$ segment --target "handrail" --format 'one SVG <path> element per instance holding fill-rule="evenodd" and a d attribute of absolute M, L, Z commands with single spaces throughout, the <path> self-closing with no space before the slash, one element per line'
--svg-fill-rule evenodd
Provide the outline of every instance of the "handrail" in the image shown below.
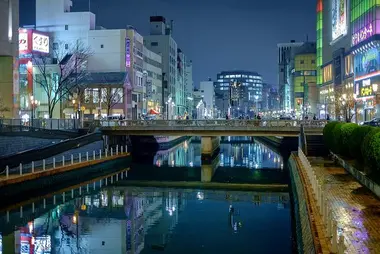
<path fill-rule="evenodd" d="M 91 133 L 76 138 L 68 139 L 58 143 L 52 144 L 38 148 L 33 148 L 20 152 L 15 153 L 13 154 L 0 157 L 0 170 L 4 170 L 5 166 L 9 166 L 10 168 L 15 167 L 19 165 L 19 163 L 24 163 L 22 164 L 28 163 L 32 161 L 39 160 L 58 154 L 64 151 L 72 149 L 76 147 L 78 143 L 82 141 L 83 143 L 82 145 L 88 144 L 94 141 L 101 139 L 101 133 Z"/>

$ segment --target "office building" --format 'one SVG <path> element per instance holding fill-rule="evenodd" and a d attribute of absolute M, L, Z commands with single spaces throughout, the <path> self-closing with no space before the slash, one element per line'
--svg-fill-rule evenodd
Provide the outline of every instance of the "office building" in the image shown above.
<path fill-rule="evenodd" d="M 180 93 L 180 89 L 176 90 L 177 79 L 178 57 L 178 49 L 177 44 L 172 35 L 173 28 L 173 24 L 172 20 L 168 25 L 165 18 L 161 16 L 150 16 L 150 35 L 144 37 L 144 45 L 150 50 L 162 56 L 162 70 L 165 80 L 167 84 L 167 89 L 164 89 L 165 94 L 164 95 L 165 105 L 164 109 L 165 115 L 171 118 L 175 118 L 179 112 L 179 108 L 175 103 L 181 101 L 180 96 L 177 92 Z"/>
<path fill-rule="evenodd" d="M 215 117 L 216 117 L 215 106 L 215 98 L 214 83 L 210 77 L 207 81 L 201 81 L 200 84 L 200 92 L 201 92 L 204 104 L 205 112 L 204 114 L 206 118 L 211 119 Z"/>
<path fill-rule="evenodd" d="M 187 111 L 189 116 L 191 116 L 194 105 L 193 91 L 194 89 L 193 78 L 192 61 L 190 60 L 191 61 L 187 61 L 185 67 L 185 87 L 186 107 L 186 111 Z"/>
<path fill-rule="evenodd" d="M 0 117 L 6 117 L 10 118 L 17 115 L 19 107 L 18 94 L 18 38 L 19 16 L 19 0 L 7 0 L 5 1 L 0 1 L 0 74 Z"/>
<path fill-rule="evenodd" d="M 179 47 L 177 50 L 177 69 L 176 90 L 176 96 L 175 100 L 177 111 L 176 115 L 183 117 L 186 113 L 187 115 L 186 106 L 186 92 L 185 75 L 186 61 L 186 57 L 185 55 Z"/>
<path fill-rule="evenodd" d="M 225 117 L 227 114 L 233 117 L 246 116 L 252 116 L 261 110 L 260 106 L 262 99 L 262 95 L 263 81 L 261 75 L 256 72 L 244 71 L 224 71 L 216 75 L 218 80 L 214 82 L 215 90 L 215 104 L 218 112 L 217 113 L 218 117 Z"/>

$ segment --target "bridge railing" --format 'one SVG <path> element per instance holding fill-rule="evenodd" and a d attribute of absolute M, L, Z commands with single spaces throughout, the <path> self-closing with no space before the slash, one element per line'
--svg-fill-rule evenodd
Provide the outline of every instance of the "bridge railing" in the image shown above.
<path fill-rule="evenodd" d="M 218 120 L 98 120 L 98 125 L 101 127 L 115 127 L 119 126 L 132 127 L 142 127 L 146 126 L 165 127 L 212 127 L 222 126 L 227 127 L 251 127 L 255 128 L 260 127 L 295 127 L 299 128 L 302 124 L 306 128 L 323 128 L 328 121 L 322 120 L 244 120 L 222 120 L 216 119 Z"/>
<path fill-rule="evenodd" d="M 71 130 L 80 128 L 80 119 L 32 119 L 27 121 L 23 119 L 0 119 L 0 129 L 9 129 L 15 131 L 28 131 L 38 129 L 61 130 Z"/>

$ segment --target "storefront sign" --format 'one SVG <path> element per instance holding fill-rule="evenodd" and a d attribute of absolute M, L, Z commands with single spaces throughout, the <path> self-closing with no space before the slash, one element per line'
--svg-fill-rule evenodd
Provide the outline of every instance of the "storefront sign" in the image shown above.
<path fill-rule="evenodd" d="M 33 33 L 33 43 L 32 47 L 33 51 L 44 53 L 49 53 L 49 38 L 48 36 L 36 33 Z"/>
<path fill-rule="evenodd" d="M 128 37 L 126 40 L 126 67 L 129 68 L 131 67 L 131 62 L 130 47 L 130 40 Z"/>
<path fill-rule="evenodd" d="M 353 46 L 365 40 L 370 37 L 374 34 L 374 32 L 373 27 L 371 22 L 370 24 L 368 24 L 364 27 L 352 35 L 352 46 Z"/>
<path fill-rule="evenodd" d="M 19 35 L 19 50 L 20 52 L 24 52 L 28 50 L 28 33 L 26 32 L 20 32 Z"/>
<path fill-rule="evenodd" d="M 379 49 L 377 48 L 373 48 L 365 52 L 357 54 L 356 53 L 354 62 L 355 70 L 355 79 L 358 79 L 363 76 L 376 72 L 380 70 L 380 58 Z"/>
<path fill-rule="evenodd" d="M 360 97 L 365 97 L 372 96 L 374 95 L 373 90 L 370 79 L 366 79 L 366 80 L 359 81 L 356 83 L 356 87 L 358 90 L 356 92 L 359 98 Z"/>

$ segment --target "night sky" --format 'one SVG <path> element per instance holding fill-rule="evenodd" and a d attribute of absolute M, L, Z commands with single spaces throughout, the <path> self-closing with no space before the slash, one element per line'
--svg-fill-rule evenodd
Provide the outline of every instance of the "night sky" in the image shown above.
<path fill-rule="evenodd" d="M 290 41 L 292 39 L 299 41 L 306 40 L 306 35 L 309 35 L 309 40 L 315 40 L 315 34 L 316 6 L 315 1 L 294 0 L 160 0 L 91 0 L 91 11 L 97 15 L 97 24 L 108 29 L 122 29 L 129 25 L 134 26 L 141 35 L 149 35 L 149 16 L 157 15 L 165 16 L 167 20 L 174 20 L 173 36 L 179 46 L 183 51 L 193 62 L 193 72 L 194 84 L 198 85 L 201 80 L 205 80 L 209 77 L 215 79 L 217 73 L 223 70 L 236 70 L 240 69 L 259 72 L 267 83 L 277 84 L 277 43 Z M 33 25 L 35 21 L 35 0 L 20 0 L 20 25 Z M 88 11 L 88 0 L 73 0 L 73 11 Z"/>

